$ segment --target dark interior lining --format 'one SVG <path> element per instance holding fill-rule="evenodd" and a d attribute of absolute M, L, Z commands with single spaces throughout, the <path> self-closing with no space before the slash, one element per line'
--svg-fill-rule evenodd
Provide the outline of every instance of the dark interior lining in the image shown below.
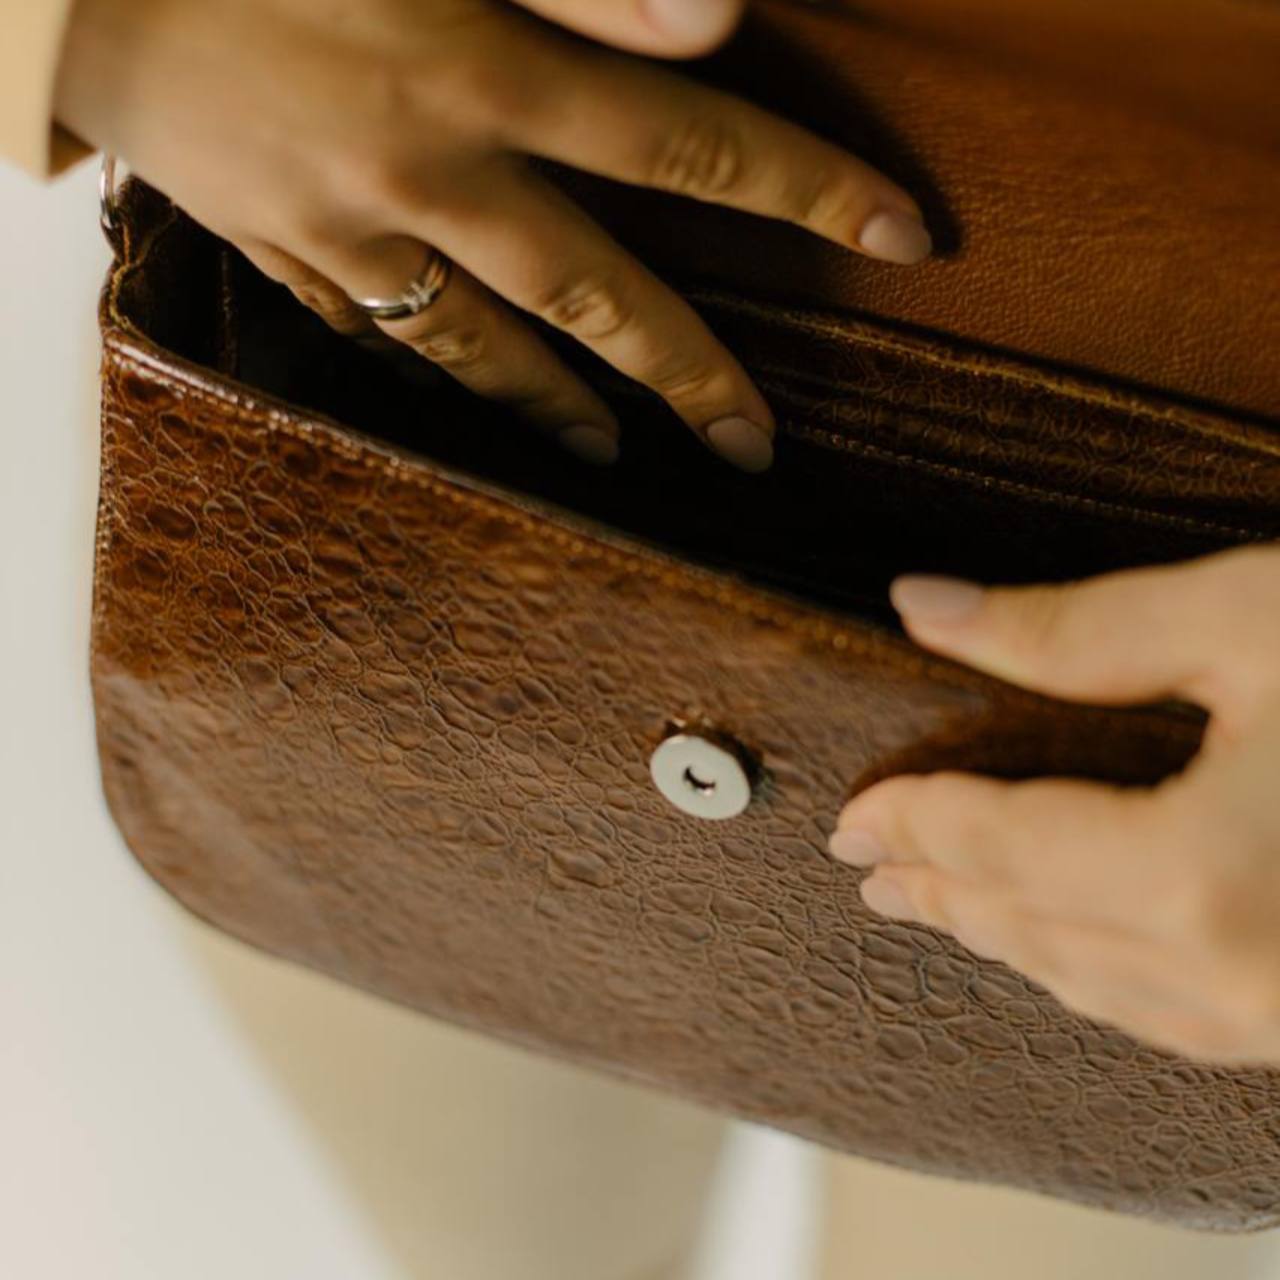
<path fill-rule="evenodd" d="M 145 279 L 124 277 L 119 292 L 121 310 L 154 340 L 191 360 L 222 369 L 252 387 L 488 481 L 544 499 L 705 564 L 734 572 L 749 580 L 876 621 L 893 623 L 884 592 L 893 575 L 905 571 L 956 573 L 988 581 L 1062 580 L 1118 567 L 1186 558 L 1246 540 L 1250 531 L 1215 528 L 1068 496 L 1018 492 L 999 479 L 919 466 L 890 454 L 831 449 L 794 411 L 784 416 L 774 469 L 762 476 L 744 476 L 709 454 L 655 397 L 615 376 L 582 351 L 559 347 L 614 403 L 624 426 L 623 458 L 614 469 L 589 468 L 562 454 L 504 409 L 473 396 L 442 375 L 427 387 L 338 336 L 234 253 L 182 220 L 152 250 Z M 1279 527 L 1257 529 L 1258 536 L 1280 536 Z M 192 296 L 208 297 L 208 306 L 191 307 Z"/>

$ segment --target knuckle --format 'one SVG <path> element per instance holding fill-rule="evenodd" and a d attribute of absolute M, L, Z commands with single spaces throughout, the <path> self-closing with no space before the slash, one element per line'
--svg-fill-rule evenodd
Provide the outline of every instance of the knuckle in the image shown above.
<path fill-rule="evenodd" d="M 417 118 L 432 119 L 472 135 L 500 134 L 511 120 L 524 118 L 541 98 L 537 77 L 530 73 L 533 62 L 527 49 L 514 47 L 503 17 L 497 25 L 480 16 L 482 27 L 493 26 L 493 30 L 476 30 L 474 42 L 466 46 L 474 52 L 453 58 L 448 63 L 433 65 L 429 76 L 416 76 L 412 83 L 410 108 Z M 507 56 L 493 56 L 500 47 Z"/>
<path fill-rule="evenodd" d="M 827 167 L 815 167 L 798 179 L 791 198 L 790 216 L 798 224 L 813 227 L 840 226 L 854 222 L 859 205 L 863 203 L 849 185 Z"/>
<path fill-rule="evenodd" d="M 313 277 L 297 259 L 271 244 L 255 243 L 241 246 L 242 250 L 256 268 L 272 280 L 296 292 L 295 286 L 308 283 Z"/>
<path fill-rule="evenodd" d="M 424 189 L 424 172 L 421 166 L 395 156 L 386 155 L 378 158 L 365 174 L 360 190 L 362 195 L 361 206 L 371 219 L 385 219 L 388 213 L 417 214 L 429 203 Z"/>
<path fill-rule="evenodd" d="M 291 287 L 291 291 L 298 301 L 327 321 L 340 314 L 340 310 L 326 292 L 306 284 L 299 284 Z"/>
<path fill-rule="evenodd" d="M 417 214 L 429 200 L 427 169 L 410 149 L 390 142 L 370 146 L 363 154 L 345 154 L 334 163 L 327 199 L 333 213 L 329 220 L 337 225 L 338 233 L 346 240 L 363 229 L 385 226 L 389 215 Z"/>
<path fill-rule="evenodd" d="M 727 402 L 732 399 L 732 388 L 729 380 L 720 369 L 705 363 L 690 364 L 687 359 L 673 355 L 666 360 L 655 361 L 644 371 L 642 381 L 672 402 L 685 405 Z"/>
<path fill-rule="evenodd" d="M 290 285 L 291 291 L 298 300 L 317 315 L 330 327 L 344 336 L 353 336 L 364 333 L 367 328 L 365 318 L 351 300 L 335 289 L 330 289 L 311 280 Z"/>
<path fill-rule="evenodd" d="M 603 341 L 613 338 L 630 328 L 635 322 L 635 311 L 626 291 L 615 277 L 604 275 L 592 275 L 570 280 L 556 285 L 539 300 L 535 307 L 536 313 L 552 325 L 585 341 Z"/>
<path fill-rule="evenodd" d="M 389 216 L 417 211 L 421 204 L 422 174 L 387 147 L 372 145 L 364 154 L 354 154 L 350 147 L 335 147 L 324 173 L 306 188 L 311 198 L 289 207 L 278 235 L 291 245 L 301 246 L 307 257 L 344 252 L 353 244 L 383 232 Z"/>
<path fill-rule="evenodd" d="M 310 262 L 330 260 L 339 254 L 346 252 L 353 236 L 353 227 L 349 219 L 350 201 L 342 201 L 328 193 L 323 194 L 307 207 L 288 211 L 279 229 L 278 238 L 285 240 L 299 257 Z"/>
<path fill-rule="evenodd" d="M 372 121 L 381 126 L 401 121 L 413 107 L 417 80 L 411 63 L 408 59 L 384 58 L 362 59 L 359 76 L 347 74 L 343 88 L 343 96 L 358 119 Z M 358 150 L 350 154 L 358 157 Z"/>
<path fill-rule="evenodd" d="M 489 344 L 482 326 L 462 324 L 440 328 L 401 338 L 412 350 L 432 363 L 456 371 L 472 369 L 484 363 L 488 355 Z"/>
<path fill-rule="evenodd" d="M 504 387 L 493 393 L 496 399 L 529 420 L 532 425 L 556 429 L 575 420 L 572 414 L 572 402 L 566 400 L 560 388 L 540 381 Z"/>
<path fill-rule="evenodd" d="M 420 122 L 429 117 L 430 104 L 423 101 L 423 81 L 419 70 L 402 60 L 386 58 L 364 68 L 360 78 L 345 85 L 350 119 L 359 126 L 341 135 L 326 158 L 324 171 L 335 200 L 368 198 L 396 192 L 415 167 L 422 171 L 421 135 L 406 127 L 406 122 Z"/>
<path fill-rule="evenodd" d="M 652 186 L 699 197 L 723 196 L 735 190 L 741 183 L 746 167 L 745 147 L 740 131 L 728 120 L 710 115 L 684 120 L 656 149 L 650 175 Z"/>

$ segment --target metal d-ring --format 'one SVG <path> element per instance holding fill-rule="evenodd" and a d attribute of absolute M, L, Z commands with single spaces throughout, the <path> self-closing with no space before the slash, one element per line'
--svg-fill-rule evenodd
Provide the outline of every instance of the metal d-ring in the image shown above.
<path fill-rule="evenodd" d="M 100 224 L 109 241 L 114 243 L 113 239 L 118 229 L 116 191 L 117 167 L 117 158 L 111 154 L 104 154 L 102 162 L 99 180 Z"/>

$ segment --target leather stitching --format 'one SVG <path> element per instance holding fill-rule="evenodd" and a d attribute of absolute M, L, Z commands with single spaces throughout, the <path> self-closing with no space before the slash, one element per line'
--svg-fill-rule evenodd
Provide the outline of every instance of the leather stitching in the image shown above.
<path fill-rule="evenodd" d="M 1140 417 L 1150 424 L 1171 424 L 1197 435 L 1209 437 L 1218 446 L 1224 438 L 1280 456 L 1280 442 L 1260 441 L 1254 436 L 1237 439 L 1249 427 L 1226 420 L 1204 421 L 1201 416 L 1172 404 L 1156 406 L 1128 393 L 1025 365 L 1021 366 L 993 355 L 977 356 L 942 351 L 922 339 L 911 340 L 875 330 L 872 322 L 863 318 L 845 323 L 788 308 L 772 308 L 703 288 L 686 290 L 690 299 L 749 318 L 766 326 L 811 333 L 827 341 L 851 343 L 900 358 L 920 361 L 969 378 L 1006 381 L 1048 396 L 1072 408 L 1084 403 L 1127 418 Z M 817 379 L 831 386 L 865 394 L 865 386 L 837 375 L 823 375 Z"/>
<path fill-rule="evenodd" d="M 1266 537 L 1254 531 L 1191 517 L 1171 515 L 1133 506 L 1048 489 L 944 463 L 846 437 L 834 432 L 787 422 L 785 426 L 789 434 L 834 451 L 903 463 L 928 472 L 1072 509 L 1078 509 L 1133 522 L 1212 533 L 1250 541 L 1263 541 Z"/>

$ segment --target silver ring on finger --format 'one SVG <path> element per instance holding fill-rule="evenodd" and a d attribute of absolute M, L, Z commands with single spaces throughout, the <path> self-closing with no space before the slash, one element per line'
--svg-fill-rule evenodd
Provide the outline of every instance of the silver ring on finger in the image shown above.
<path fill-rule="evenodd" d="M 427 246 L 428 260 L 422 271 L 401 294 L 393 298 L 377 298 L 353 299 L 356 306 L 373 320 L 394 321 L 408 319 L 421 314 L 435 303 L 447 287 L 452 275 L 453 263 L 445 254 Z"/>

